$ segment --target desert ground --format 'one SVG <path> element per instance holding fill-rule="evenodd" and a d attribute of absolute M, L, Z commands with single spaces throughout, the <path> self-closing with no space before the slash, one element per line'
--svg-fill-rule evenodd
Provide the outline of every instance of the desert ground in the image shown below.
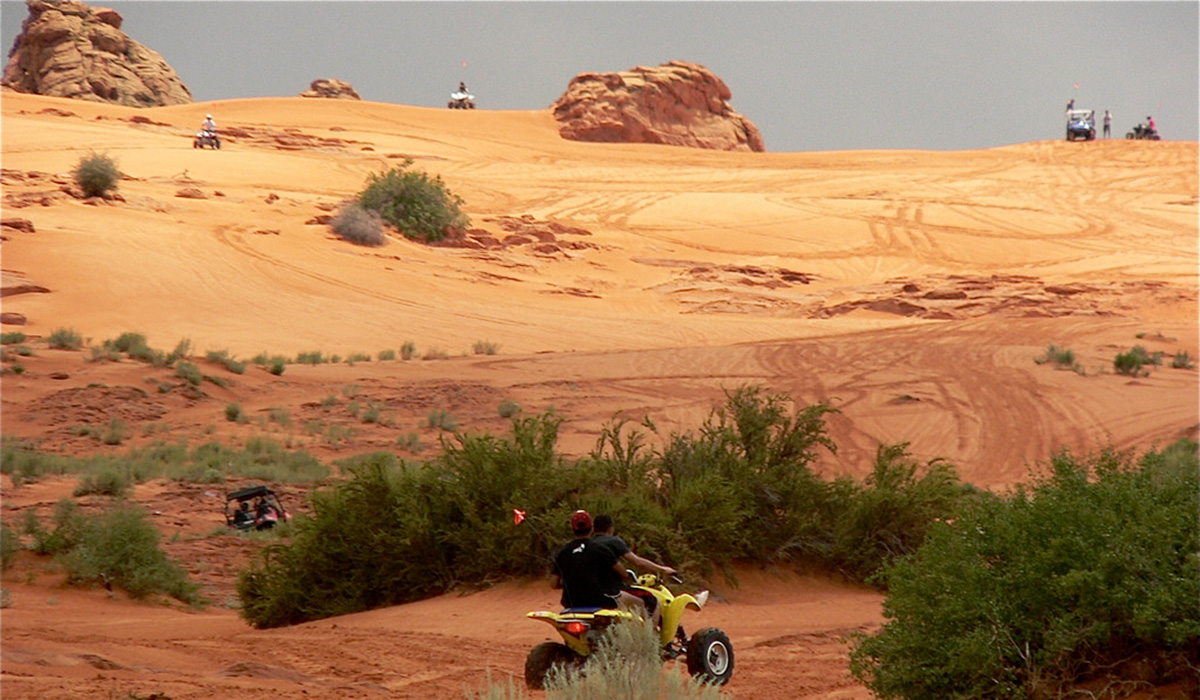
<path fill-rule="evenodd" d="M 117 453 L 158 440 L 237 443 L 261 434 L 329 460 L 383 448 L 417 460 L 437 448 L 439 431 L 424 424 L 431 410 L 448 411 L 462 430 L 505 434 L 502 402 L 561 415 L 560 450 L 582 456 L 613 417 L 654 422 L 658 439 L 696 429 L 727 390 L 749 384 L 839 409 L 827 422 L 838 453 L 821 455 L 817 467 L 826 476 L 865 476 L 879 444 L 905 442 L 918 460 L 947 459 L 966 482 L 1001 491 L 1027 480 L 1056 450 L 1147 449 L 1198 433 L 1200 400 L 1197 370 L 1170 367 L 1175 352 L 1198 356 L 1198 144 L 1194 142 L 1048 140 L 966 152 L 728 153 L 652 145 L 576 143 L 560 139 L 550 111 L 442 110 L 357 101 L 274 98 L 222 101 L 143 110 L 5 92 L 2 97 L 3 219 L 3 246 L 3 313 L 36 351 L 2 379 L 2 431 L 64 454 Z M 551 631 L 523 614 L 556 603 L 546 581 L 521 581 L 284 629 L 254 630 L 238 618 L 234 582 L 261 542 L 208 535 L 221 526 L 225 488 L 160 481 L 137 485 L 132 496 L 163 530 L 165 551 L 202 584 L 213 605 L 202 611 L 130 600 L 119 591 L 67 588 L 54 568 L 24 552 L 2 582 L 11 599 L 2 612 L 2 688 L 5 698 L 171 697 L 450 698 L 521 670 L 525 653 Z M 734 642 L 737 672 L 727 690 L 735 698 L 865 699 L 872 695 L 848 674 L 846 635 L 882 625 L 882 596 L 874 590 L 800 573 L 745 568 L 738 587 L 712 580 L 717 599 L 689 624 L 722 626 Z M 476 230 L 455 245 L 430 247 L 393 234 L 382 248 L 365 248 L 340 240 L 323 221 L 377 173 L 410 160 L 461 197 Z M 131 361 L 89 362 L 85 351 L 51 350 L 37 343 L 59 328 L 72 328 L 95 344 L 133 330 L 167 351 L 186 338 L 206 373 L 222 374 L 204 352 L 350 355 L 416 346 L 414 359 L 289 365 L 280 377 L 255 366 L 196 392 L 173 391 L 174 372 Z M 117 201 L 82 200 L 64 192 L 78 158 L 92 151 L 114 156 L 123 174 Z M 2 515 L 12 524 L 29 508 L 46 515 L 76 484 L 67 477 L 16 486 L 5 476 Z M 1167 362 L 1136 378 L 1113 372 L 1113 358 L 1135 345 L 1166 354 Z M 369 424 L 321 404 L 330 395 L 383 405 L 387 420 Z M 108 446 L 74 428 L 116 418 L 133 428 L 122 445 Z M 226 134 L 221 151 L 192 149 L 191 136 L 209 111 Z M 1036 362 L 1050 344 L 1075 352 L 1079 372 Z M 336 441 L 302 428 L 317 421 L 343 426 Z M 303 511 L 306 487 L 282 486 L 287 501 Z M 254 418 L 243 425 L 224 419 L 232 401 Z M 98 509 L 107 501 L 88 495 L 83 506 Z"/>

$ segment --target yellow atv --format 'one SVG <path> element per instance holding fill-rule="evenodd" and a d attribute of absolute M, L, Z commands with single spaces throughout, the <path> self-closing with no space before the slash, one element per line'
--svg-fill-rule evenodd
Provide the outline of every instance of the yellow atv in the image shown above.
<path fill-rule="evenodd" d="M 724 684 L 731 679 L 734 667 L 734 655 L 728 636 L 718 628 L 704 628 L 689 638 L 680 622 L 685 609 L 701 610 L 709 598 L 708 590 L 693 594 L 674 595 L 658 575 L 648 573 L 637 577 L 636 584 L 625 590 L 642 599 L 648 612 L 661 609 L 660 639 L 664 661 L 686 655 L 688 673 L 712 684 Z M 532 689 L 543 689 L 547 675 L 552 666 L 581 667 L 590 655 L 599 635 L 614 622 L 640 619 L 633 612 L 617 609 L 591 608 L 570 608 L 557 613 L 546 611 L 529 612 L 527 617 L 551 624 L 562 638 L 563 643 L 548 641 L 535 646 L 528 655 L 525 667 L 526 685 Z"/>

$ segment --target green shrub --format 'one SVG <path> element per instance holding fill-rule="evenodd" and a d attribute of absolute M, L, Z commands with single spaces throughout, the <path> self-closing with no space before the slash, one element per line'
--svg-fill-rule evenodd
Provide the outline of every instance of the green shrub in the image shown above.
<path fill-rule="evenodd" d="M 6 345 L 23 343 L 26 339 L 26 335 L 22 332 L 17 331 L 0 333 L 0 344 Z"/>
<path fill-rule="evenodd" d="M 977 498 L 952 521 L 934 525 L 918 552 L 887 567 L 885 577 L 890 592 L 884 608 L 889 621 L 876 636 L 857 636 L 850 670 L 880 698 L 969 697 L 1064 697 L 1068 687 L 1138 663 L 1157 671 L 1154 683 L 1167 683 L 1195 672 L 1188 664 L 1200 642 L 1200 576 L 1200 538 L 1194 517 L 1200 508 L 1200 467 L 1196 443 L 1186 440 L 1137 460 L 1108 450 L 1081 462 L 1065 451 L 1051 460 L 1049 476 L 1008 497 Z"/>
<path fill-rule="evenodd" d="M 110 419 L 105 428 L 100 435 L 100 438 L 103 443 L 109 445 L 117 445 L 122 444 L 129 434 L 129 427 L 121 420 L 115 417 Z"/>
<path fill-rule="evenodd" d="M 288 427 L 292 424 L 290 412 L 286 407 L 276 407 L 269 408 L 269 420 L 284 427 Z"/>
<path fill-rule="evenodd" d="M 225 405 L 225 419 L 230 422 L 244 423 L 248 420 L 240 404 L 236 402 L 232 402 Z"/>
<path fill-rule="evenodd" d="M 43 555 L 55 555 L 69 550 L 76 546 L 79 541 L 86 522 L 77 505 L 69 499 L 64 499 L 57 502 L 52 519 L 53 529 L 47 529 L 33 510 L 26 510 L 23 532 L 33 538 L 32 549 L 35 553 Z"/>
<path fill-rule="evenodd" d="M 473 348 L 473 353 L 477 355 L 495 355 L 498 349 L 498 344 L 490 341 L 479 340 L 474 343 Z"/>
<path fill-rule="evenodd" d="M 316 365 L 329 362 L 329 358 L 328 360 L 319 349 L 311 351 L 298 353 L 296 360 L 297 363 L 302 364 Z"/>
<path fill-rule="evenodd" d="M 396 359 L 397 355 L 395 349 L 386 349 L 378 352 L 377 359 L 380 361 L 392 361 Z"/>
<path fill-rule="evenodd" d="M 406 341 L 401 347 L 400 351 L 402 360 L 410 360 L 416 355 L 416 345 L 411 341 Z"/>
<path fill-rule="evenodd" d="M 370 362 L 372 358 L 370 354 L 358 352 L 355 352 L 348 355 L 345 362 L 349 364 L 354 364 L 360 362 Z"/>
<path fill-rule="evenodd" d="M 92 494 L 116 497 L 123 497 L 127 492 L 130 484 L 127 476 L 119 470 L 110 469 L 102 471 L 83 475 L 73 494 L 76 497 Z"/>
<path fill-rule="evenodd" d="M 355 201 L 344 206 L 332 220 L 330 224 L 335 233 L 341 238 L 355 244 L 369 246 L 382 246 L 386 241 L 383 225 L 383 220 L 378 212 L 365 208 L 362 203 Z"/>
<path fill-rule="evenodd" d="M 464 229 L 470 225 L 470 220 L 461 210 L 462 200 L 447 189 L 440 176 L 430 177 L 422 172 L 409 170 L 413 161 L 407 158 L 401 166 L 382 173 L 369 176 L 367 188 L 358 196 L 358 204 L 364 209 L 376 213 L 384 220 L 396 226 L 406 237 L 428 241 L 442 240 L 446 228 Z"/>
<path fill-rule="evenodd" d="M 443 431 L 453 432 L 458 429 L 458 421 L 450 412 L 444 409 L 432 409 L 428 415 L 426 425 L 431 428 L 436 428 Z"/>
<path fill-rule="evenodd" d="M 90 518 L 85 518 L 79 532 L 76 546 L 60 554 L 70 584 L 102 583 L 120 586 L 137 599 L 161 592 L 192 605 L 202 604 L 198 586 L 188 580 L 186 573 L 169 559 L 159 547 L 158 530 L 146 520 L 141 510 L 133 506 L 121 505 Z"/>
<path fill-rule="evenodd" d="M 1172 368 L 1181 369 L 1190 369 L 1193 367 L 1193 363 L 1192 359 L 1187 351 L 1177 351 L 1174 356 L 1172 362 Z"/>
<path fill-rule="evenodd" d="M 19 535 L 5 523 L 0 522 L 0 571 L 7 570 L 12 564 L 21 546 Z"/>
<path fill-rule="evenodd" d="M 269 361 L 269 370 L 271 374 L 278 376 L 282 375 L 284 373 L 287 361 L 283 356 L 272 356 Z"/>
<path fill-rule="evenodd" d="M 53 349 L 58 349 L 77 350 L 83 347 L 83 336 L 73 329 L 65 329 L 61 328 L 53 331 L 47 339 L 48 346 Z"/>
<path fill-rule="evenodd" d="M 511 400 L 507 400 L 498 405 L 498 415 L 501 417 L 506 419 L 511 418 L 520 412 L 521 408 L 519 404 Z"/>
<path fill-rule="evenodd" d="M 199 367 L 191 362 L 179 362 L 176 366 L 176 375 L 194 386 L 198 386 L 202 382 L 204 377 Z"/>
<path fill-rule="evenodd" d="M 376 424 L 381 422 L 383 407 L 379 404 L 373 401 L 368 403 L 367 408 L 363 414 L 362 421 L 366 423 Z"/>
<path fill-rule="evenodd" d="M 93 152 L 80 158 L 73 172 L 73 177 L 76 183 L 87 197 L 107 197 L 110 192 L 116 189 L 121 174 L 114 160 L 106 154 L 97 154 Z"/>
<path fill-rule="evenodd" d="M 222 365 L 230 372 L 236 374 L 243 374 L 246 366 L 245 362 L 238 361 L 225 350 L 218 351 L 208 351 L 206 354 L 206 359 L 212 362 Z"/>

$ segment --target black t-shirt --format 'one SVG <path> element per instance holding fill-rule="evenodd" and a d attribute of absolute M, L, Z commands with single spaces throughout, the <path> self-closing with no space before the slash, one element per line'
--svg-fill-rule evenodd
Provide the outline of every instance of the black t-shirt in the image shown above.
<path fill-rule="evenodd" d="M 563 588 L 561 603 L 564 608 L 585 607 L 616 608 L 615 598 L 608 594 L 602 583 L 605 569 L 610 571 L 616 560 L 610 548 L 597 545 L 588 538 L 579 538 L 565 544 L 557 553 L 554 560 L 554 573 L 561 577 Z"/>
<path fill-rule="evenodd" d="M 606 534 L 595 534 L 592 538 L 592 543 L 608 550 L 614 563 L 620 560 L 630 549 L 623 539 L 614 535 Z M 601 577 L 601 584 L 607 594 L 617 596 L 622 588 L 623 582 L 622 577 L 610 566 Z"/>

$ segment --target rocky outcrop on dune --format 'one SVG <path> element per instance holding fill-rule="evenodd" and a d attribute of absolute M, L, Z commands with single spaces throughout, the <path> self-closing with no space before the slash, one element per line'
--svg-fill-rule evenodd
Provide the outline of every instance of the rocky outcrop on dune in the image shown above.
<path fill-rule="evenodd" d="M 10 52 L 1 84 L 20 92 L 114 103 L 138 107 L 192 103 L 192 97 L 188 89 L 161 55 L 130 38 L 120 30 L 123 19 L 115 10 L 90 6 L 74 0 L 26 0 L 29 12 Z"/>
<path fill-rule="evenodd" d="M 327 79 L 323 78 L 312 81 L 310 89 L 299 94 L 300 97 L 315 98 L 349 99 L 360 100 L 362 99 L 350 84 L 337 79 Z"/>
<path fill-rule="evenodd" d="M 602 74 L 587 73 L 576 76 L 552 107 L 562 137 L 580 141 L 650 143 L 732 151 L 765 151 L 764 142 L 756 126 L 746 117 L 734 111 L 728 101 L 732 93 L 724 82 L 702 65 L 680 61 L 672 61 L 654 68 L 637 67 L 629 71 Z"/>

